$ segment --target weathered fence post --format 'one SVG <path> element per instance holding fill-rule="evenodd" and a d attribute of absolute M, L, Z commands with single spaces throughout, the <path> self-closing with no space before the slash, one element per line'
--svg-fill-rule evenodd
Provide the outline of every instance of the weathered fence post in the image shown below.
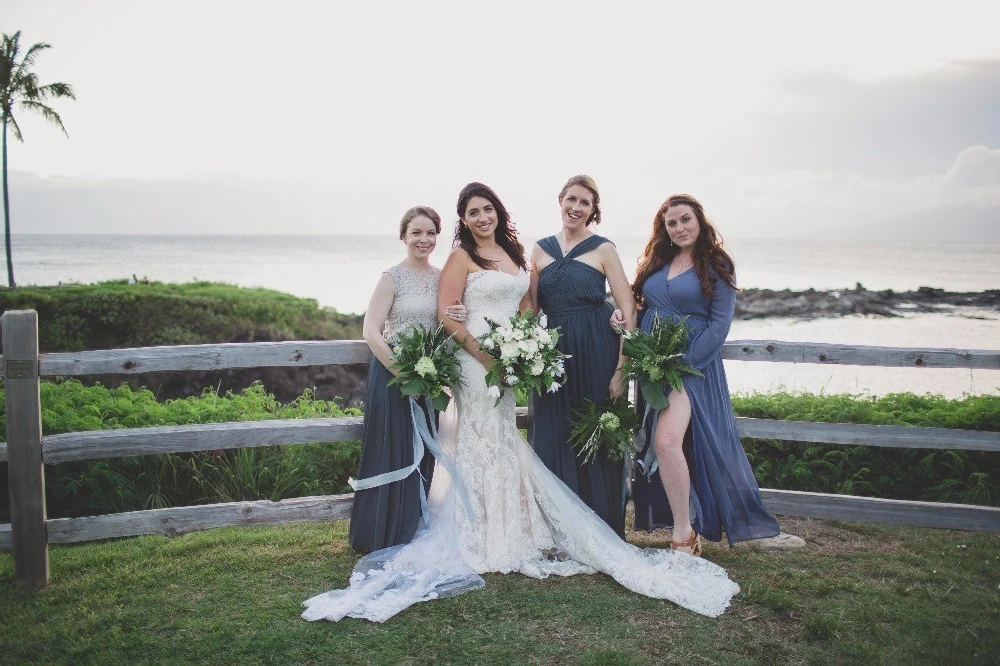
<path fill-rule="evenodd" d="M 43 588 L 49 581 L 49 556 L 47 542 L 44 472 L 41 457 L 41 421 L 39 375 L 38 328 L 37 314 L 34 310 L 5 312 L 2 317 L 3 368 L 6 402 L 8 467 L 11 510 L 11 531 L 15 571 L 15 582 L 20 585 Z"/>

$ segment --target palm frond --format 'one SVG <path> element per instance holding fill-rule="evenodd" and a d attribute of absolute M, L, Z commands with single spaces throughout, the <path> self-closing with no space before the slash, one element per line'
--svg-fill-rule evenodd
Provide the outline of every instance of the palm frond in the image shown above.
<path fill-rule="evenodd" d="M 38 99 L 60 98 L 64 98 L 76 99 L 75 94 L 70 84 L 62 83 L 51 83 L 37 88 Z"/>
<path fill-rule="evenodd" d="M 47 43 L 36 43 L 27 50 L 22 58 L 15 71 L 15 76 L 19 73 L 30 69 L 34 64 L 38 53 L 46 49 L 51 48 L 51 45 Z"/>
<path fill-rule="evenodd" d="M 34 110 L 41 114 L 45 119 L 54 124 L 68 137 L 68 133 L 65 128 L 58 113 L 50 107 L 40 102 L 29 100 L 22 100 L 18 103 L 23 107 Z"/>

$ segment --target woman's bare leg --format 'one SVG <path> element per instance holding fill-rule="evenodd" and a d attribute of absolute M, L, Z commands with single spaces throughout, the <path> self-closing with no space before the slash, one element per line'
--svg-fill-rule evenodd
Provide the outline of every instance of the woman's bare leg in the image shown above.
<path fill-rule="evenodd" d="M 690 497 L 690 479 L 688 466 L 683 451 L 683 441 L 690 422 L 691 412 L 690 402 L 686 393 L 674 390 L 668 395 L 668 408 L 660 412 L 654 439 L 655 448 L 657 455 L 660 478 L 665 490 L 674 521 L 672 539 L 676 542 L 686 541 L 693 536 L 689 511 Z M 689 552 L 690 548 L 681 550 Z"/>

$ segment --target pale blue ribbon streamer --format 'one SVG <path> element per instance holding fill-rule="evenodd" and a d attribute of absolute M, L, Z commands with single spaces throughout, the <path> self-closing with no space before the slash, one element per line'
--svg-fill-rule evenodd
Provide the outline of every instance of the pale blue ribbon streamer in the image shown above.
<path fill-rule="evenodd" d="M 440 445 L 434 419 L 429 419 L 430 429 L 428 429 L 427 420 L 417 417 L 419 409 L 415 400 L 412 396 L 410 400 L 415 429 L 414 438 L 416 447 L 418 436 L 426 447 L 449 474 L 457 492 L 459 498 L 463 504 L 468 515 L 470 522 L 474 521 L 475 515 L 472 510 L 472 504 L 469 498 L 464 484 L 458 474 L 452 459 L 443 452 Z M 422 508 L 426 506 L 426 495 L 421 493 Z M 425 523 L 430 518 L 425 513 Z"/>
<path fill-rule="evenodd" d="M 439 443 L 434 418 L 426 419 L 425 414 L 414 398 L 410 396 L 409 401 L 414 430 L 413 435 L 413 464 L 404 468 L 361 479 L 350 478 L 348 482 L 354 491 L 365 490 L 407 479 L 415 470 L 423 478 L 419 471 L 419 465 L 423 458 L 425 447 L 450 474 L 459 496 L 465 507 L 470 519 L 474 519 L 470 501 L 464 487 L 450 458 L 444 455 Z M 429 524 L 430 517 L 425 486 L 421 483 L 419 495 L 422 516 L 425 524 Z"/>
<path fill-rule="evenodd" d="M 641 459 L 637 457 L 636 464 L 640 472 L 649 479 L 658 470 L 658 461 L 655 446 L 652 445 L 652 440 L 655 434 L 659 416 L 659 412 L 654 410 L 647 402 L 642 422 L 636 434 L 636 448 Z M 651 419 L 651 426 L 648 431 L 650 435 L 648 438 L 645 424 Z"/>

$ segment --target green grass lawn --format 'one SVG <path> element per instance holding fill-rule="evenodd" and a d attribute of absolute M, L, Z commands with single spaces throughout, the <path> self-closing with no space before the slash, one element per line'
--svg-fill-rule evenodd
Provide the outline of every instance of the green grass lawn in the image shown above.
<path fill-rule="evenodd" d="M 806 548 L 783 552 L 709 545 L 705 556 L 725 567 L 743 590 L 722 618 L 706 619 L 666 602 L 639 597 L 602 575 L 538 581 L 517 575 L 486 575 L 487 588 L 450 599 L 421 604 L 382 625 L 354 620 L 308 623 L 299 618 L 301 600 L 330 588 L 343 586 L 357 557 L 346 543 L 347 523 L 218 529 L 170 539 L 155 536 L 51 548 L 52 584 L 39 592 L 14 586 L 12 556 L 0 553 L 0 664 L 463 664 L 995 664 L 1000 654 L 1000 536 L 789 519 L 784 519 L 783 529 L 806 539 Z M 629 534 L 629 540 L 640 546 L 665 546 L 665 534 Z"/>

